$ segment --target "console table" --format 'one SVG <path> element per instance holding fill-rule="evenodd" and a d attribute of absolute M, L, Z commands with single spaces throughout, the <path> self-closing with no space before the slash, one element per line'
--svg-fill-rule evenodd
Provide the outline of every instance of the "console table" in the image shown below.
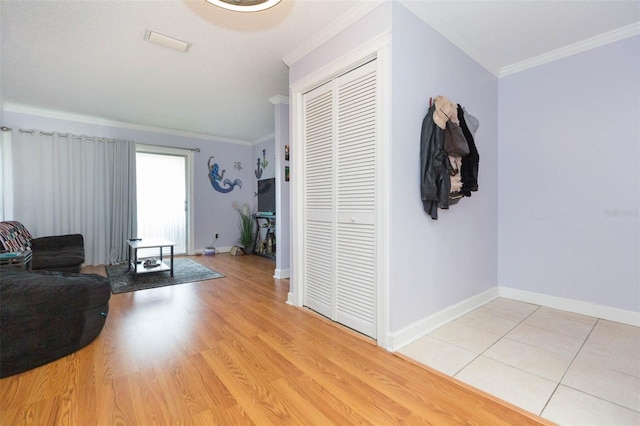
<path fill-rule="evenodd" d="M 170 276 L 174 277 L 174 247 L 176 243 L 165 239 L 155 238 L 149 239 L 131 239 L 128 241 L 129 247 L 129 254 L 128 258 L 129 270 L 134 269 L 134 279 L 139 274 L 155 272 L 159 272 L 170 271 Z M 160 262 L 158 265 L 151 267 L 145 267 L 142 263 L 138 261 L 138 250 L 148 248 L 160 248 Z M 168 265 L 162 261 L 164 247 L 170 247 L 170 265 Z"/>

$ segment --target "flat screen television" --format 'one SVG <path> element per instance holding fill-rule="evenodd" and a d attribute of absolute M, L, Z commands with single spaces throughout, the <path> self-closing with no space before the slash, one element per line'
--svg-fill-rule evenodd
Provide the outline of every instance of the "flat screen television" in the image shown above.
<path fill-rule="evenodd" d="M 275 203 L 275 178 L 268 179 L 258 180 L 258 213 L 269 213 L 276 214 Z"/>

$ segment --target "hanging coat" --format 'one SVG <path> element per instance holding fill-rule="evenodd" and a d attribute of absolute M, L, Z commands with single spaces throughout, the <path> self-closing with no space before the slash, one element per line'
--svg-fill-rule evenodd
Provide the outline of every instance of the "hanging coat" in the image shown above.
<path fill-rule="evenodd" d="M 462 190 L 462 194 L 465 196 L 470 197 L 472 191 L 478 191 L 479 154 L 475 143 L 473 134 L 467 122 L 463 108 L 458 103 L 458 117 L 462 131 L 467 141 L 469 149 L 469 153 L 462 158 L 461 174 L 463 183 Z M 473 131 L 477 130 L 479 124 L 476 118 L 466 113 L 467 119 L 474 124 Z"/>
<path fill-rule="evenodd" d="M 449 206 L 449 197 L 451 181 L 449 175 L 449 163 L 448 156 L 444 149 L 444 130 L 434 123 L 433 115 L 435 110 L 435 105 L 432 105 L 423 120 L 422 124 L 420 158 L 421 166 L 421 196 L 424 209 L 434 220 L 438 218 L 437 212 L 437 208 L 442 208 L 447 209 Z"/>

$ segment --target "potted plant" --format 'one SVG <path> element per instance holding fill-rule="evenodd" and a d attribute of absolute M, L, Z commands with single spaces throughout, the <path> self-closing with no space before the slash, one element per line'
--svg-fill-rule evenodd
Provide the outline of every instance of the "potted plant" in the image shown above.
<path fill-rule="evenodd" d="M 237 202 L 233 202 L 233 206 L 239 214 L 239 230 L 240 234 L 237 243 L 241 246 L 243 251 L 248 254 L 251 252 L 251 247 L 254 241 L 254 219 L 248 204 L 244 204 L 240 207 Z"/>

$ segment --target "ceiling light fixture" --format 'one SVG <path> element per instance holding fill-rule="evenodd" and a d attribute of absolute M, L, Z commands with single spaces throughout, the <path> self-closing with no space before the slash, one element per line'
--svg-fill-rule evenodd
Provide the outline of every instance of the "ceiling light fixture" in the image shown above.
<path fill-rule="evenodd" d="M 145 40 L 157 44 L 176 50 L 183 52 L 187 52 L 192 44 L 149 30 L 147 30 L 145 34 Z"/>
<path fill-rule="evenodd" d="M 255 12 L 264 10 L 272 7 L 279 3 L 282 0 L 205 0 L 208 2 L 219 7 L 234 11 L 245 12 Z"/>

